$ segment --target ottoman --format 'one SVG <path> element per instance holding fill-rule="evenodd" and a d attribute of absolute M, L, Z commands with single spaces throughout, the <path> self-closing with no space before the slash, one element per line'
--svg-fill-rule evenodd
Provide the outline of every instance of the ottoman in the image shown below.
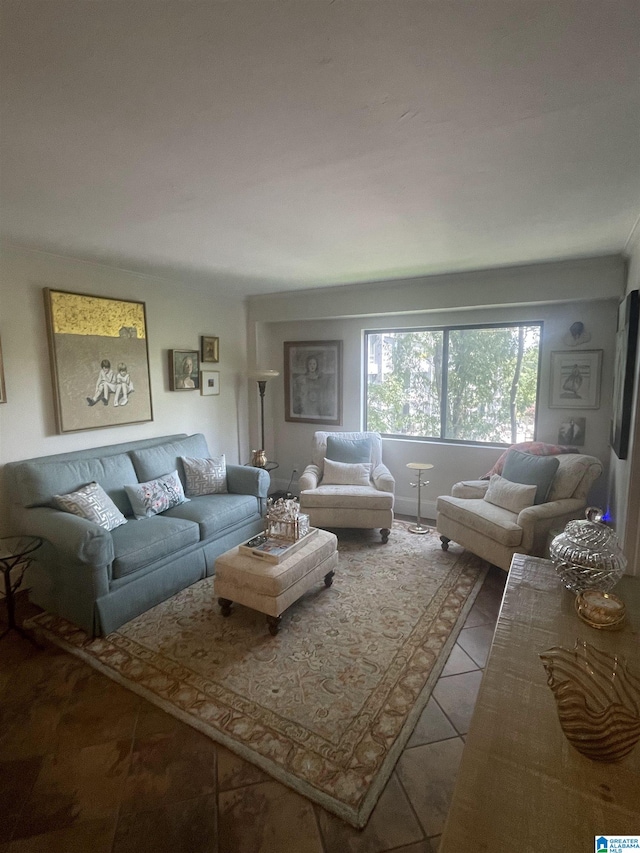
<path fill-rule="evenodd" d="M 338 561 L 337 537 L 328 531 L 318 530 L 307 543 L 277 564 L 272 563 L 240 553 L 238 546 L 219 556 L 215 564 L 214 593 L 218 598 L 223 616 L 230 616 L 233 601 L 266 614 L 269 631 L 273 636 L 277 634 L 282 613 L 316 583 L 323 579 L 328 588 L 331 584 Z"/>

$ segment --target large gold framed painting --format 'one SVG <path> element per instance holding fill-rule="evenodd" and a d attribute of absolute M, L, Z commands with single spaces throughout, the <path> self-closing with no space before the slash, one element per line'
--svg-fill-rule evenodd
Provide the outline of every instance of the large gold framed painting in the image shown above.
<path fill-rule="evenodd" d="M 48 289 L 44 290 L 58 431 L 62 433 L 150 421 L 153 417 L 152 412 L 145 307 L 144 303 Z"/>

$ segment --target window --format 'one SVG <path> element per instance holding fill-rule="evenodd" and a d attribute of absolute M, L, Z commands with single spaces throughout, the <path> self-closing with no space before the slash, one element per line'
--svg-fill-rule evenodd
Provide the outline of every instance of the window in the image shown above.
<path fill-rule="evenodd" d="M 534 439 L 535 431 L 541 332 L 542 323 L 475 326 L 365 332 L 366 389 L 365 410 L 366 429 L 388 435 L 476 443 L 509 444 Z"/>

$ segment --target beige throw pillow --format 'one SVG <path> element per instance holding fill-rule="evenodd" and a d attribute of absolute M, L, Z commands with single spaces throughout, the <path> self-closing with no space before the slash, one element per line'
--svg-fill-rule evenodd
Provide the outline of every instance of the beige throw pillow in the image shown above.
<path fill-rule="evenodd" d="M 338 462 L 325 458 L 324 461 L 324 471 L 322 481 L 322 485 L 341 485 L 366 486 L 370 485 L 371 463 L 346 463 Z"/>
<path fill-rule="evenodd" d="M 495 473 L 490 479 L 489 485 L 483 499 L 492 504 L 518 514 L 523 509 L 534 505 L 537 488 L 537 485 L 524 485 L 512 482 Z"/>

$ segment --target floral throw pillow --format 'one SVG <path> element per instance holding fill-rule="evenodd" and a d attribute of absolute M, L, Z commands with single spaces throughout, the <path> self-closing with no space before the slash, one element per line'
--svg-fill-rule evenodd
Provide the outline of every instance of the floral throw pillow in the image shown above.
<path fill-rule="evenodd" d="M 126 519 L 101 486 L 95 482 L 91 482 L 86 486 L 74 492 L 61 495 L 53 495 L 53 503 L 57 508 L 93 522 L 108 530 L 112 530 L 121 525 L 126 523 Z"/>
<path fill-rule="evenodd" d="M 181 457 L 185 473 L 186 489 L 186 494 L 193 497 L 212 494 L 227 493 L 227 480 L 225 455 L 215 458 L 203 458 Z"/>
<path fill-rule="evenodd" d="M 125 490 L 129 498 L 136 519 L 140 519 L 153 516 L 189 500 L 185 495 L 178 473 L 176 471 L 151 481 L 133 486 L 125 485 Z"/>

